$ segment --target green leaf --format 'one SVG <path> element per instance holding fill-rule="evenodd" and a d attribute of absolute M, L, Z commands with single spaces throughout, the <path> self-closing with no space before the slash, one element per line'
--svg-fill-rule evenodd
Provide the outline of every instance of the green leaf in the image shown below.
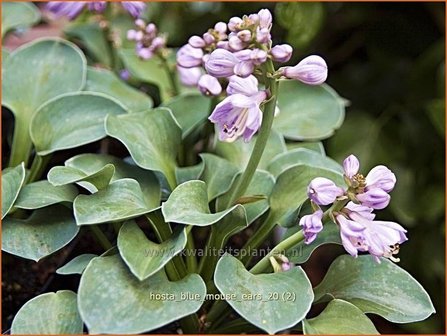
<path fill-rule="evenodd" d="M 268 169 L 275 177 L 279 176 L 282 172 L 295 165 L 305 164 L 311 167 L 321 168 L 343 174 L 343 168 L 335 161 L 314 151 L 308 149 L 302 148 L 298 148 L 278 155 L 273 159 L 271 163 L 268 167 Z"/>
<path fill-rule="evenodd" d="M 239 170 L 236 166 L 227 160 L 221 158 L 215 155 L 207 153 L 204 153 L 199 155 L 204 163 L 204 169 L 201 174 L 200 179 L 206 183 L 207 188 L 208 200 L 210 201 L 223 194 L 228 191 L 237 174 Z"/>
<path fill-rule="evenodd" d="M 92 260 L 82 275 L 79 287 L 79 310 L 84 322 L 87 326 L 90 334 L 106 333 L 117 334 L 133 334 L 146 332 L 156 329 L 197 311 L 202 305 L 206 291 L 206 287 L 200 276 L 196 274 L 191 274 L 176 282 L 169 282 L 163 270 L 141 282 L 130 272 L 125 264 L 118 255 L 104 257 L 99 257 Z M 192 295 L 196 299 L 181 299 L 182 294 Z"/>
<path fill-rule="evenodd" d="M 345 101 L 332 89 L 328 85 L 314 86 L 307 85 L 296 81 L 281 81 L 279 90 L 278 103 L 281 112 L 275 118 L 273 127 L 287 139 L 294 140 L 316 140 L 325 139 L 331 136 L 341 125 L 344 119 L 345 109 Z"/>
<path fill-rule="evenodd" d="M 2 175 L 2 219 L 6 216 L 13 206 L 16 200 L 23 185 L 25 178 L 25 167 L 23 162 L 17 166 L 18 167 L 3 170 Z"/>
<path fill-rule="evenodd" d="M 30 134 L 39 155 L 46 155 L 56 151 L 78 147 L 101 139 L 105 137 L 104 121 L 107 115 L 116 115 L 126 113 L 126 110 L 116 101 L 111 97 L 103 94 L 90 92 L 79 92 L 77 93 L 71 93 L 60 96 L 46 103 L 38 109 L 32 120 L 30 130 Z"/>
<path fill-rule="evenodd" d="M 83 254 L 74 258 L 63 266 L 56 270 L 56 274 L 67 275 L 78 274 L 82 274 L 85 269 L 90 261 L 94 258 L 98 256 L 94 254 Z"/>
<path fill-rule="evenodd" d="M 112 183 L 105 188 L 91 195 L 79 195 L 74 202 L 74 214 L 77 225 L 82 225 L 97 224 L 111 222 L 116 222 L 137 217 L 153 210 L 154 208 L 147 204 L 140 186 L 136 180 L 125 178 Z"/>
<path fill-rule="evenodd" d="M 278 177 L 270 197 L 270 215 L 272 221 L 286 227 L 292 224 L 296 224 L 296 220 L 297 212 L 308 197 L 307 196 L 307 188 L 311 180 L 317 177 L 325 177 L 333 180 L 336 184 L 342 186 L 344 182 L 342 174 L 319 168 L 312 167 L 305 165 L 297 165 L 289 168 L 281 173 Z"/>
<path fill-rule="evenodd" d="M 328 305 L 321 314 L 314 318 L 303 320 L 303 328 L 304 334 L 337 335 L 345 334 L 352 335 L 367 334 L 365 335 L 379 334 L 374 325 L 364 313 L 354 305 L 348 302 L 334 298 Z"/>
<path fill-rule="evenodd" d="M 253 148 L 256 141 L 256 135 L 250 142 L 246 143 L 241 140 L 231 143 L 218 141 L 216 137 L 216 149 L 215 147 L 216 154 L 224 158 L 233 163 L 242 169 L 245 169 L 250 157 Z M 257 169 L 265 169 L 267 168 L 274 156 L 287 151 L 284 139 L 279 133 L 272 130 L 265 149 Z"/>
<path fill-rule="evenodd" d="M 77 188 L 69 185 L 65 186 L 54 186 L 46 180 L 43 180 L 26 185 L 22 188 L 14 206 L 23 209 L 37 209 L 60 203 L 72 203 L 78 194 Z"/>
<path fill-rule="evenodd" d="M 139 112 L 147 110 L 153 106 L 152 98 L 140 91 L 128 85 L 109 70 L 89 67 L 87 73 L 87 81 L 85 90 L 90 91 L 103 93 L 115 98 L 130 112 Z"/>
<path fill-rule="evenodd" d="M 146 279 L 160 270 L 177 254 L 182 251 L 186 244 L 187 238 L 184 228 L 174 233 L 171 238 L 158 245 L 148 239 L 144 233 L 134 221 L 127 221 L 120 229 L 118 237 L 118 248 L 123 259 L 133 274 L 141 281 Z"/>
<path fill-rule="evenodd" d="M 2 250 L 15 255 L 31 260 L 38 261 L 47 256 L 62 248 L 72 241 L 79 231 L 79 227 L 75 223 L 71 210 L 59 205 L 55 205 L 34 211 L 28 219 L 19 219 L 7 217 L 3 220 L 2 227 Z"/>
<path fill-rule="evenodd" d="M 323 145 L 321 141 L 317 141 L 313 142 L 291 142 L 286 144 L 288 152 L 298 148 L 305 148 L 316 152 L 322 154 L 320 155 L 326 156 L 325 150 Z"/>
<path fill-rule="evenodd" d="M 314 297 L 311 284 L 301 267 L 295 267 L 286 272 L 267 274 L 254 275 L 247 271 L 241 262 L 229 254 L 225 254 L 219 261 L 216 268 L 214 279 L 216 286 L 223 295 L 233 297 L 227 301 L 240 315 L 254 325 L 271 334 L 292 327 L 304 318 L 311 306 Z"/>
<path fill-rule="evenodd" d="M 251 203 L 242 204 L 246 211 L 248 224 L 252 223 L 269 209 L 269 205 L 268 198 L 271 193 L 275 183 L 274 177 L 269 172 L 258 170 L 255 173 L 251 182 L 245 193 L 249 197 L 255 195 L 261 195 L 266 197 L 264 199 L 260 199 L 255 202 Z M 228 192 L 221 196 L 216 201 L 216 209 L 220 211 L 224 210 L 228 202 L 232 192 L 235 188 L 242 174 L 243 173 L 239 173 L 230 188 Z"/>
<path fill-rule="evenodd" d="M 177 184 L 181 184 L 188 181 L 193 180 L 198 180 L 202 173 L 204 168 L 204 164 L 205 163 L 201 162 L 198 164 L 193 166 L 183 167 L 176 167 L 176 171 L 175 172 L 176 176 Z"/>
<path fill-rule="evenodd" d="M 169 77 L 160 60 L 156 57 L 146 60 L 140 59 L 136 54 L 135 49 L 122 49 L 120 52 L 120 56 L 124 64 L 125 68 L 129 70 L 131 76 L 138 80 L 156 85 L 159 88 L 162 101 L 166 101 L 172 95 Z"/>
<path fill-rule="evenodd" d="M 101 29 L 98 22 L 91 22 L 87 23 L 75 23 L 70 25 L 64 29 L 64 33 L 71 39 L 76 39 L 81 40 L 76 43 L 82 45 L 88 55 L 92 57 L 96 61 L 110 67 L 112 62 L 111 57 L 110 48 L 108 44 L 107 38 L 103 29 Z"/>
<path fill-rule="evenodd" d="M 82 334 L 83 330 L 83 323 L 80 317 L 77 307 L 77 298 L 76 293 L 68 290 L 62 290 L 55 293 L 46 293 L 38 296 L 25 303 L 14 318 L 11 329 L 11 334 Z"/>
<path fill-rule="evenodd" d="M 191 180 L 180 185 L 172 192 L 167 201 L 162 204 L 162 212 L 166 222 L 170 222 L 200 226 L 207 226 L 216 223 L 229 214 L 234 211 L 236 212 L 243 211 L 243 207 L 240 205 L 236 205 L 226 210 L 212 214 L 208 206 L 207 187 L 203 181 Z"/>
<path fill-rule="evenodd" d="M 182 129 L 183 138 L 186 138 L 190 134 L 207 119 L 210 113 L 211 99 L 200 94 L 183 94 L 178 96 L 177 96 L 164 103 L 164 106 L 170 108 L 175 117 Z"/>
<path fill-rule="evenodd" d="M 108 135 L 118 139 L 126 146 L 136 164 L 145 169 L 153 170 L 162 172 L 170 182 L 171 188 L 175 183 L 175 172 L 177 151 L 181 143 L 181 130 L 169 109 L 165 108 L 159 108 L 141 113 L 135 113 L 118 116 L 109 116 L 106 120 L 106 131 Z"/>
<path fill-rule="evenodd" d="M 317 301 L 327 293 L 334 298 L 345 300 L 355 305 L 364 312 L 377 314 L 394 323 L 409 323 L 423 320 L 435 312 L 434 308 L 429 296 L 422 286 L 408 273 L 388 259 L 382 258 L 380 264 L 374 261 L 370 255 L 359 256 L 357 259 L 347 255 L 342 255 L 333 262 L 323 280 L 315 289 L 315 296 Z"/>
<path fill-rule="evenodd" d="M 13 30 L 20 30 L 28 28 L 38 23 L 41 17 L 39 9 L 32 3 L 24 2 L 2 2 L 1 5 L 2 16 L 1 25 L 2 38 L 9 32 Z"/>
<path fill-rule="evenodd" d="M 52 168 L 49 172 L 47 178 L 50 183 L 55 186 L 64 186 L 73 183 L 77 183 L 92 193 L 93 193 L 108 186 L 115 171 L 115 167 L 111 164 L 106 164 L 105 166 L 94 172 L 88 173 L 74 167 L 66 166 L 57 166 Z"/>

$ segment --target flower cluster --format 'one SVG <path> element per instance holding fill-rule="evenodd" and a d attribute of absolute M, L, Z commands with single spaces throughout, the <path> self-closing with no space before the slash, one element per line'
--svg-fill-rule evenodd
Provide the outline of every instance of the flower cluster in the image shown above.
<path fill-rule="evenodd" d="M 137 29 L 132 29 L 127 32 L 127 39 L 136 42 L 136 52 L 139 57 L 145 60 L 152 58 L 154 55 L 166 46 L 166 37 L 158 34 L 157 27 L 152 23 L 146 24 L 144 20 L 140 19 L 136 19 L 135 24 Z"/>
<path fill-rule="evenodd" d="M 292 55 L 293 49 L 290 45 L 284 44 L 272 46 L 271 30 L 272 26 L 272 15 L 268 9 L 262 9 L 257 13 L 244 16 L 231 18 L 228 23 L 219 22 L 201 36 L 192 36 L 187 43 L 177 51 L 177 68 L 181 82 L 186 86 L 197 87 L 204 95 L 217 96 L 223 92 L 227 92 L 227 97 L 216 107 L 209 119 L 218 125 L 220 131 L 219 139 L 226 141 L 233 141 L 242 136 L 245 141 L 249 141 L 259 128 L 262 120 L 261 103 L 267 99 L 268 95 L 266 91 L 259 90 L 256 75 L 260 74 L 261 66 L 269 60 L 282 63 L 289 61 Z M 325 62 L 320 56 L 309 56 L 294 67 L 284 67 L 275 72 L 270 74 L 276 78 L 282 77 L 299 80 L 307 84 L 318 85 L 324 82 L 327 77 L 327 67 Z"/>
<path fill-rule="evenodd" d="M 90 11 L 98 13 L 102 13 L 106 9 L 107 1 L 88 1 L 84 2 L 78 1 L 51 1 L 47 3 L 46 9 L 51 12 L 57 17 L 67 17 L 71 20 L 73 20 L 82 12 L 85 7 Z M 139 1 L 124 1 L 120 3 L 125 10 L 135 18 L 139 17 L 146 7 L 146 3 Z"/>
<path fill-rule="evenodd" d="M 361 252 L 368 252 L 380 263 L 380 257 L 386 257 L 396 262 L 400 260 L 393 256 L 399 252 L 399 245 L 407 240 L 405 228 L 393 222 L 375 220 L 374 210 L 386 208 L 390 201 L 390 193 L 394 187 L 397 180 L 393 172 L 383 165 L 376 166 L 365 177 L 359 173 L 360 162 L 353 154 L 343 161 L 344 177 L 347 186 L 346 190 L 338 186 L 332 181 L 326 178 L 320 177 L 313 179 L 308 186 L 308 196 L 316 210 L 313 214 L 304 216 L 300 219 L 300 225 L 302 226 L 306 244 L 310 244 L 317 236 L 323 227 L 323 211 L 319 208 L 337 202 L 345 206 L 340 210 L 329 209 L 331 215 L 339 227 L 342 244 L 348 253 L 355 257 Z"/>

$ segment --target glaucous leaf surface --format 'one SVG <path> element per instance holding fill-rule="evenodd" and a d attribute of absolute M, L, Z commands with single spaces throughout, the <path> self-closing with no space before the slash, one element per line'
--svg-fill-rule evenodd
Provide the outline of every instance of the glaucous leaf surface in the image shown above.
<path fill-rule="evenodd" d="M 7 217 L 3 220 L 2 227 L 2 250 L 20 257 L 37 261 L 59 250 L 73 240 L 79 231 L 79 227 L 77 226 L 70 209 L 60 205 L 56 205 L 34 211 L 28 219 L 20 219 Z"/>
<path fill-rule="evenodd" d="M 2 15 L 1 26 L 2 38 L 9 32 L 15 30 L 21 30 L 26 29 L 30 27 L 39 22 L 41 17 L 39 9 L 32 3 L 24 2 L 1 2 L 1 9 Z"/>
<path fill-rule="evenodd" d="M 2 186 L 1 184 L 2 192 L 2 219 L 6 216 L 13 206 L 19 194 L 24 182 L 26 173 L 24 164 L 23 162 L 17 166 L 13 168 L 6 169 L 2 171 Z"/>
<path fill-rule="evenodd" d="M 98 256 L 94 254 L 83 254 L 74 258 L 67 263 L 63 266 L 56 270 L 56 274 L 67 275 L 78 274 L 82 274 L 85 269 L 90 261 L 94 258 Z"/>
<path fill-rule="evenodd" d="M 129 270 L 118 254 L 96 258 L 91 261 L 83 273 L 79 287 L 79 311 L 91 334 L 105 333 L 120 334 L 133 334 L 146 332 L 156 329 L 197 311 L 202 305 L 206 291 L 206 285 L 198 274 L 190 274 L 181 280 L 176 282 L 168 281 L 163 269 L 144 281 L 139 281 Z M 191 295 L 197 299 L 181 299 L 181 293 Z"/>
<path fill-rule="evenodd" d="M 182 129 L 183 138 L 187 137 L 192 131 L 206 121 L 210 113 L 211 99 L 200 94 L 182 94 L 165 102 L 164 106 L 170 108 L 175 117 Z"/>
<path fill-rule="evenodd" d="M 188 181 L 193 180 L 198 180 L 204 169 L 204 164 L 205 163 L 201 162 L 198 164 L 193 166 L 181 167 L 176 167 L 175 173 L 176 175 L 177 184 L 181 184 Z"/>
<path fill-rule="evenodd" d="M 346 301 L 338 299 L 333 299 L 319 316 L 311 319 L 305 319 L 302 321 L 304 334 L 335 335 L 347 334 L 348 335 L 357 335 L 364 334 L 368 335 L 375 334 L 379 334 L 371 320 L 358 308 L 354 305 Z"/>
<path fill-rule="evenodd" d="M 312 150 L 307 149 L 303 148 L 299 148 L 291 150 L 285 153 L 280 154 L 273 158 L 271 163 L 268 167 L 268 170 L 276 177 L 280 175 L 283 171 L 291 167 L 291 166 L 303 164 L 312 167 L 320 168 L 336 172 L 337 173 L 343 174 L 343 170 L 341 166 L 337 162 L 330 158 L 322 155 Z"/>
<path fill-rule="evenodd" d="M 204 169 L 201 174 L 200 179 L 206 183 L 208 196 L 208 200 L 210 201 L 223 194 L 227 192 L 235 178 L 237 173 L 239 172 L 239 168 L 227 160 L 213 154 L 203 153 L 199 155 L 204 163 Z"/>
<path fill-rule="evenodd" d="M 126 178 L 116 181 L 110 184 L 105 188 L 91 195 L 79 195 L 74 202 L 74 215 L 78 225 L 100 224 L 102 223 L 122 221 L 128 219 L 134 218 L 149 212 L 155 209 L 147 204 L 141 188 L 139 184 L 135 179 Z"/>
<path fill-rule="evenodd" d="M 207 187 L 205 182 L 196 180 L 191 180 L 180 185 L 172 192 L 167 201 L 162 204 L 162 212 L 166 222 L 171 222 L 199 226 L 207 226 L 216 223 L 226 216 L 234 211 L 244 211 L 242 205 L 236 205 L 226 210 L 215 213 L 211 213 L 208 204 Z"/>
<path fill-rule="evenodd" d="M 218 262 L 214 277 L 215 284 L 221 293 L 227 296 L 233 295 L 232 299 L 227 301 L 241 316 L 251 323 L 270 334 L 292 327 L 304 318 L 311 306 L 314 297 L 311 284 L 304 271 L 299 267 L 294 267 L 286 272 L 254 275 L 247 271 L 241 262 L 229 254 L 225 254 Z"/>
<path fill-rule="evenodd" d="M 54 186 L 46 180 L 43 180 L 26 185 L 22 188 L 16 201 L 14 206 L 23 209 L 37 209 L 59 203 L 72 203 L 78 194 L 78 191 L 76 187 L 70 185 L 60 186 Z"/>
<path fill-rule="evenodd" d="M 215 150 L 216 154 L 230 161 L 242 169 L 245 169 L 250 157 L 253 148 L 256 141 L 256 136 L 249 142 L 245 142 L 242 140 L 238 140 L 232 143 L 224 142 L 216 140 L 216 146 Z M 266 169 L 274 157 L 279 154 L 287 151 L 284 139 L 279 133 L 272 130 L 260 162 L 257 169 Z"/>
<path fill-rule="evenodd" d="M 381 263 L 376 263 L 370 255 L 363 255 L 356 258 L 343 254 L 332 263 L 324 279 L 315 289 L 315 298 L 319 301 L 326 293 L 335 298 L 350 302 L 366 313 L 372 313 L 377 314 L 394 323 L 409 323 L 423 320 L 435 312 L 434 308 L 429 296 L 422 286 L 408 273 L 388 259 L 381 258 Z"/>
<path fill-rule="evenodd" d="M 134 221 L 129 221 L 124 223 L 119 232 L 117 245 L 122 258 L 125 262 L 133 274 L 141 281 L 146 279 L 160 270 L 177 254 L 185 247 L 187 239 L 184 227 L 173 233 L 172 237 L 160 244 L 155 243 L 149 240 L 144 233 Z"/>
<path fill-rule="evenodd" d="M 118 116 L 109 116 L 106 120 L 106 130 L 107 134 L 121 141 L 129 151 L 136 164 L 142 168 L 162 172 L 166 177 L 170 183 L 175 184 L 175 172 L 177 152 L 181 142 L 181 129 L 168 108 L 158 108 L 146 112 L 129 114 Z"/>
<path fill-rule="evenodd" d="M 325 150 L 323 145 L 321 141 L 311 141 L 309 142 L 288 142 L 286 145 L 288 151 L 291 151 L 295 149 L 302 148 L 308 149 L 316 152 L 322 154 L 320 155 L 326 156 Z"/>
<path fill-rule="evenodd" d="M 325 139 L 331 136 L 341 125 L 344 119 L 345 109 L 345 102 L 334 90 L 327 85 L 316 86 L 312 86 L 301 83 L 298 81 L 281 81 L 279 86 L 278 105 L 280 112 L 275 118 L 273 127 L 287 139 L 294 140 L 314 140 Z"/>
<path fill-rule="evenodd" d="M 77 306 L 77 294 L 69 290 L 62 290 L 60 291 L 42 294 L 32 299 L 23 305 L 13 320 L 11 330 L 11 334 L 60 334 L 82 334 L 83 330 L 83 323 L 79 314 Z"/>
<path fill-rule="evenodd" d="M 85 90 L 88 91 L 103 93 L 115 98 L 130 112 L 139 112 L 147 110 L 153 106 L 152 98 L 146 94 L 128 85 L 111 71 L 104 69 L 89 67 L 87 71 L 87 80 Z"/>
<path fill-rule="evenodd" d="M 30 134 L 39 155 L 46 155 L 56 151 L 78 147 L 101 139 L 105 137 L 104 121 L 107 115 L 117 115 L 126 113 L 126 109 L 111 97 L 101 93 L 87 92 L 79 92 L 62 95 L 48 102 L 39 108 L 32 120 L 30 130 Z"/>

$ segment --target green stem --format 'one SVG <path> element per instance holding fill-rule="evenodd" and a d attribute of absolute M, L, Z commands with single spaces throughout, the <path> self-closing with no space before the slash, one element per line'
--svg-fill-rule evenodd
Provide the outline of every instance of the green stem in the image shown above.
<path fill-rule="evenodd" d="M 99 227 L 98 225 L 91 225 L 90 228 L 94 235 L 97 240 L 106 251 L 112 248 L 113 246 L 110 242 L 106 236 Z"/>
<path fill-rule="evenodd" d="M 177 96 L 180 92 L 175 73 L 170 66 L 167 59 L 164 55 L 160 54 L 158 54 L 159 59 L 160 59 L 165 70 L 168 76 L 173 96 Z"/>
<path fill-rule="evenodd" d="M 256 141 L 248 163 L 242 176 L 239 180 L 238 184 L 231 196 L 227 205 L 228 208 L 245 193 L 255 173 L 260 161 L 268 140 L 273 123 L 277 97 L 278 83 L 276 79 L 268 77 L 266 73 L 274 73 L 275 69 L 271 60 L 268 60 L 264 65 L 263 70 L 266 88 L 270 93 L 270 98 L 264 106 L 263 119 Z"/>
<path fill-rule="evenodd" d="M 30 169 L 29 175 L 27 177 L 27 183 L 30 183 L 35 181 L 39 179 L 41 176 L 51 158 L 51 155 L 43 156 L 43 157 L 37 154 L 36 154 L 33 160 L 32 165 Z"/>
<path fill-rule="evenodd" d="M 187 232 L 187 240 L 185 248 L 186 248 L 186 264 L 188 272 L 189 273 L 196 273 L 198 268 L 196 256 L 194 254 L 195 248 L 195 244 L 193 238 L 192 231 L 191 233 L 192 227 L 193 226 L 189 226 L 186 228 Z"/>
<path fill-rule="evenodd" d="M 206 244 L 204 254 L 200 261 L 199 272 L 202 277 L 206 283 L 212 279 L 214 273 L 215 267 L 219 258 L 219 251 L 224 247 L 225 243 L 225 239 L 222 239 L 211 227 L 211 231 Z"/>
<path fill-rule="evenodd" d="M 23 161 L 27 167 L 32 147 L 32 143 L 31 139 L 29 135 L 29 125 L 28 121 L 16 117 L 13 136 L 13 140 L 12 144 L 10 157 L 8 167 L 14 167 L 18 165 Z"/>
<path fill-rule="evenodd" d="M 177 180 L 175 174 L 175 168 L 171 168 L 173 169 L 166 170 L 165 175 L 166 179 L 171 190 L 172 191 L 176 188 L 177 184 Z"/>
<path fill-rule="evenodd" d="M 225 326 L 219 328 L 219 327 L 215 329 L 211 328 L 210 333 L 215 334 L 240 334 L 241 332 L 248 333 L 246 332 L 255 333 L 260 333 L 260 329 L 252 325 L 252 324 L 241 318 L 226 323 Z"/>

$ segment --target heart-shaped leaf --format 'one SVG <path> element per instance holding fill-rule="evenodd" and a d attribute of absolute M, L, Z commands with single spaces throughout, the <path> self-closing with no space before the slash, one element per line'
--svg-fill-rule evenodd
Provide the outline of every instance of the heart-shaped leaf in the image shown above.
<path fill-rule="evenodd" d="M 298 148 L 278 155 L 273 159 L 271 163 L 268 167 L 268 169 L 273 175 L 277 177 L 284 171 L 292 166 L 297 165 L 303 164 L 307 165 L 311 167 L 315 167 L 333 171 L 337 173 L 343 173 L 342 167 L 335 161 L 314 151 L 308 149 L 302 148 Z"/>
<path fill-rule="evenodd" d="M 166 222 L 171 222 L 199 226 L 207 226 L 216 223 L 229 214 L 234 211 L 244 211 L 242 205 L 236 205 L 226 210 L 212 214 L 208 206 L 207 186 L 203 181 L 191 180 L 180 185 L 172 192 L 167 201 L 162 204 L 162 212 Z"/>
<path fill-rule="evenodd" d="M 108 186 L 115 171 L 115 166 L 111 164 L 107 164 L 95 172 L 88 173 L 75 167 L 65 166 L 57 166 L 52 168 L 49 172 L 47 178 L 50 183 L 55 186 L 64 186 L 73 183 L 77 183 L 92 193 L 93 193 Z"/>
<path fill-rule="evenodd" d="M 169 109 L 165 108 L 158 108 L 146 112 L 130 114 L 118 116 L 109 116 L 106 120 L 106 131 L 108 135 L 118 139 L 126 146 L 136 164 L 145 169 L 153 170 L 162 172 L 168 180 L 172 189 L 176 185 L 175 176 L 175 169 L 177 152 L 181 142 L 181 130 Z"/>
<path fill-rule="evenodd" d="M 79 231 L 79 229 L 72 215 L 71 210 L 59 205 L 55 205 L 34 211 L 30 217 L 25 220 L 7 217 L 3 220 L 2 227 L 2 250 L 21 257 L 37 261 L 57 251 L 72 241 Z"/>
<path fill-rule="evenodd" d="M 181 184 L 188 181 L 193 180 L 198 180 L 199 178 L 202 174 L 204 167 L 204 163 L 202 162 L 194 166 L 182 167 L 176 167 L 176 171 L 175 172 L 176 176 L 177 184 Z"/>
<path fill-rule="evenodd" d="M 54 293 L 46 293 L 38 296 L 25 303 L 14 318 L 11 329 L 11 334 L 55 334 L 82 334 L 83 330 L 83 323 L 80 317 L 77 306 L 77 298 L 76 293 L 68 290 L 64 290 Z"/>
<path fill-rule="evenodd" d="M 147 110 L 153 106 L 153 101 L 149 96 L 138 90 L 128 85 L 109 70 L 89 67 L 87 73 L 87 81 L 85 90 L 94 92 L 98 92 L 106 94 L 115 98 L 130 112 L 139 112 Z"/>
<path fill-rule="evenodd" d="M 153 210 L 146 202 L 143 193 L 139 184 L 136 180 L 125 178 L 112 183 L 105 188 L 91 195 L 79 195 L 74 202 L 74 214 L 77 225 L 83 225 L 96 224 L 121 221 L 137 217 Z"/>
<path fill-rule="evenodd" d="M 223 295 L 233 298 L 227 301 L 240 315 L 251 323 L 270 334 L 292 327 L 302 320 L 310 309 L 314 297 L 311 284 L 304 271 L 299 267 L 293 267 L 290 271 L 268 274 L 254 275 L 247 271 L 242 263 L 231 255 L 226 254 L 219 261 L 217 265 L 214 278 L 216 286 Z"/>
<path fill-rule="evenodd" d="M 409 323 L 423 320 L 435 312 L 434 308 L 429 296 L 422 286 L 408 273 L 388 259 L 382 258 L 380 264 L 374 261 L 371 256 L 365 255 L 354 258 L 343 254 L 332 263 L 324 279 L 315 289 L 315 296 L 317 301 L 327 293 L 334 298 L 346 300 L 359 308 L 364 312 L 377 314 L 394 323 Z"/>
<path fill-rule="evenodd" d="M 90 261 L 94 258 L 98 256 L 94 254 L 83 254 L 74 258 L 62 267 L 56 270 L 56 274 L 67 275 L 78 274 L 82 274 L 85 269 Z"/>
<path fill-rule="evenodd" d="M 219 141 L 216 141 L 216 149 L 215 147 L 216 154 L 224 158 L 233 163 L 242 169 L 245 169 L 256 141 L 256 136 L 249 142 L 244 142 L 241 140 L 231 143 Z M 284 139 L 279 133 L 272 130 L 257 169 L 266 169 L 274 157 L 279 154 L 287 151 Z"/>
<path fill-rule="evenodd" d="M 23 162 L 16 167 L 3 170 L 2 175 L 2 219 L 6 216 L 13 206 L 16 200 L 23 185 L 25 178 L 25 167 Z"/>
<path fill-rule="evenodd" d="M 165 103 L 164 106 L 169 107 L 182 129 L 183 138 L 186 138 L 190 134 L 207 119 L 210 113 L 211 100 L 203 95 L 197 94 L 184 94 L 175 97 Z"/>
<path fill-rule="evenodd" d="M 26 185 L 22 188 L 14 206 L 23 209 L 37 209 L 59 203 L 72 203 L 78 194 L 78 191 L 76 187 L 70 185 L 62 186 L 54 186 L 46 180 L 43 180 Z"/>
<path fill-rule="evenodd" d="M 371 320 L 359 309 L 355 305 L 343 300 L 333 299 L 319 316 L 311 319 L 303 319 L 303 328 L 304 334 L 337 335 L 345 334 L 352 335 L 367 334 L 365 335 L 379 334 Z"/>
<path fill-rule="evenodd" d="M 297 81 L 280 81 L 278 100 L 278 105 L 280 112 L 276 117 L 272 126 L 286 138 L 292 140 L 316 140 L 328 138 L 340 127 L 344 119 L 345 109 L 345 101 L 331 88 L 327 85 L 315 86 L 306 85 Z"/>
<path fill-rule="evenodd" d="M 157 244 L 147 239 L 144 233 L 134 221 L 127 221 L 120 229 L 118 237 L 118 248 L 123 259 L 133 274 L 141 281 L 146 279 L 157 272 L 185 247 L 187 239 L 184 227 L 174 233 L 171 238 L 160 244 Z"/>
<path fill-rule="evenodd" d="M 32 3 L 24 2 L 2 2 L 1 5 L 2 18 L 1 23 L 1 28 L 2 38 L 9 32 L 13 30 L 22 30 L 28 28 L 32 26 L 40 21 L 40 12 L 38 8 Z"/>
<path fill-rule="evenodd" d="M 169 282 L 163 270 L 143 281 L 139 281 L 129 270 L 118 254 L 113 256 L 99 257 L 92 260 L 82 275 L 79 287 L 79 311 L 91 334 L 105 333 L 118 334 L 133 334 L 146 332 L 156 329 L 169 323 L 196 312 L 202 304 L 206 293 L 206 285 L 198 274 L 191 274 L 176 282 Z M 186 300 L 183 296 L 187 295 Z"/>
<path fill-rule="evenodd" d="M 116 115 L 126 113 L 126 109 L 111 97 L 103 94 L 90 92 L 67 93 L 46 103 L 38 109 L 32 120 L 30 130 L 31 137 L 34 143 L 39 155 L 46 155 L 59 150 L 74 148 L 86 144 L 99 140 L 105 137 L 104 120 L 107 115 Z"/>
<path fill-rule="evenodd" d="M 317 141 L 313 142 L 290 142 L 286 144 L 287 150 L 291 151 L 298 148 L 303 148 L 311 150 L 316 152 L 319 153 L 324 156 L 326 155 L 324 147 L 321 141 Z"/>
<path fill-rule="evenodd" d="M 201 175 L 200 179 L 204 181 L 207 186 L 208 200 L 210 201 L 219 196 L 225 193 L 230 187 L 239 170 L 236 166 L 229 161 L 221 158 L 215 155 L 207 153 L 199 154 L 204 164 L 204 169 Z"/>

